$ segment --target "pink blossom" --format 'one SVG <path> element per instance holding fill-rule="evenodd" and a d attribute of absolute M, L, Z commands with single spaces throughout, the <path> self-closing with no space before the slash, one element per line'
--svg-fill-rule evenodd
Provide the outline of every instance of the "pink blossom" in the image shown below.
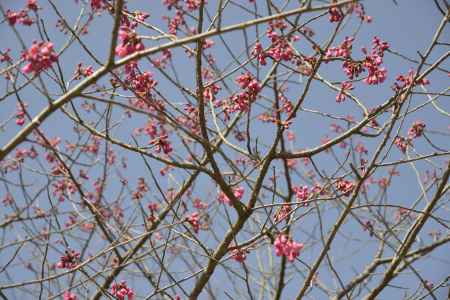
<path fill-rule="evenodd" d="M 389 49 L 389 45 L 386 41 L 381 41 L 376 35 L 372 41 L 372 49 L 370 54 L 367 54 L 367 50 L 363 47 L 363 51 L 366 55 L 363 65 L 368 72 L 368 76 L 364 80 L 364 82 L 370 85 L 378 84 L 384 82 L 387 76 L 387 72 L 386 68 L 382 67 L 384 52 Z"/>
<path fill-rule="evenodd" d="M 348 180 L 343 179 L 339 179 L 336 184 L 336 188 L 346 196 L 349 196 L 351 192 L 352 192 L 355 186 L 354 187 L 354 183 Z"/>
<path fill-rule="evenodd" d="M 424 78 L 417 80 L 413 83 L 414 77 L 416 77 L 416 73 L 415 71 L 411 69 L 406 76 L 404 75 L 399 75 L 396 77 L 396 81 L 394 84 L 393 88 L 395 91 L 399 91 L 402 89 L 417 85 L 427 85 L 431 83 L 428 79 Z"/>
<path fill-rule="evenodd" d="M 231 256 L 235 261 L 242 263 L 244 262 L 247 256 L 248 250 L 242 249 L 237 248 L 232 251 Z"/>
<path fill-rule="evenodd" d="M 12 59 L 9 54 L 11 50 L 12 49 L 8 48 L 3 52 L 0 51 L 0 63 L 3 62 L 11 62 L 12 60 Z"/>
<path fill-rule="evenodd" d="M 6 13 L 6 20 L 7 18 L 9 24 L 13 26 L 17 23 L 27 26 L 31 26 L 34 22 L 34 21 L 28 14 L 28 9 L 23 9 L 17 12 L 14 12 L 8 9 Z"/>
<path fill-rule="evenodd" d="M 335 6 L 328 9 L 329 17 L 329 21 L 332 22 L 338 22 L 342 20 L 344 16 L 341 9 L 337 6 Z M 336 3 L 336 0 L 333 0 L 332 3 Z"/>
<path fill-rule="evenodd" d="M 200 198 L 195 198 L 193 202 L 194 202 L 194 207 L 198 209 L 204 209 L 208 208 L 208 204 L 203 202 L 202 202 Z"/>
<path fill-rule="evenodd" d="M 105 2 L 104 4 L 104 0 L 91 0 L 90 2 L 92 10 L 100 10 L 106 7 Z"/>
<path fill-rule="evenodd" d="M 424 122 L 422 121 L 415 121 L 411 127 L 408 131 L 408 137 L 412 139 L 422 136 L 424 130 L 426 126 Z"/>
<path fill-rule="evenodd" d="M 300 252 L 304 247 L 303 243 L 298 243 L 294 241 L 289 237 L 285 234 L 282 234 L 278 235 L 274 242 L 275 252 L 277 256 L 286 256 L 289 262 L 293 262 L 295 259 L 300 253 Z"/>
<path fill-rule="evenodd" d="M 254 47 L 252 51 L 252 55 L 255 55 L 258 61 L 261 65 L 266 65 L 267 63 L 266 59 L 267 55 L 264 51 L 264 50 L 260 42 L 258 42 L 260 41 L 256 42 Z"/>
<path fill-rule="evenodd" d="M 187 9 L 190 11 L 192 11 L 196 10 L 200 7 L 201 1 L 202 0 L 185 0 Z M 204 2 L 206 5 L 207 1 L 205 0 Z"/>
<path fill-rule="evenodd" d="M 289 61 L 293 58 L 294 54 L 294 52 L 292 48 L 288 42 L 285 38 L 278 38 L 273 42 L 271 47 L 266 51 L 267 55 L 271 57 L 273 60 L 278 61 Z"/>
<path fill-rule="evenodd" d="M 71 269 L 76 267 L 80 258 L 80 253 L 79 253 L 74 250 L 69 249 L 65 251 L 65 255 L 60 257 L 60 260 L 56 265 L 57 268 L 67 269 Z"/>
<path fill-rule="evenodd" d="M 37 1 L 38 0 L 27 0 L 27 8 L 30 10 L 37 11 L 39 7 L 38 8 Z"/>
<path fill-rule="evenodd" d="M 17 105 L 16 118 L 16 124 L 19 126 L 23 126 L 25 122 L 25 120 L 26 114 L 24 109 L 22 105 L 20 104 Z"/>
<path fill-rule="evenodd" d="M 394 141 L 394 143 L 397 147 L 402 153 L 406 153 L 406 152 L 409 142 L 406 138 L 399 136 L 397 136 Z"/>
<path fill-rule="evenodd" d="M 199 214 L 198 212 L 194 212 L 189 216 L 187 217 L 187 221 L 190 223 L 193 228 L 195 233 L 198 234 L 200 227 L 200 219 Z"/>
<path fill-rule="evenodd" d="M 349 91 L 353 89 L 353 86 L 351 82 L 345 81 L 341 83 L 341 89 L 337 96 L 336 97 L 336 102 L 342 102 L 345 100 L 346 96 L 345 92 Z"/>
<path fill-rule="evenodd" d="M 288 131 L 287 133 L 287 137 L 288 141 L 294 141 L 295 139 L 295 133 L 292 131 Z"/>
<path fill-rule="evenodd" d="M 303 202 L 308 200 L 309 195 L 309 191 L 308 186 L 302 186 L 300 187 L 296 186 L 298 187 L 293 187 L 293 190 L 295 194 L 295 196 L 298 202 Z"/>
<path fill-rule="evenodd" d="M 359 3 L 352 3 L 349 8 L 350 12 L 355 12 L 357 16 L 361 19 L 362 22 L 371 23 L 372 21 L 372 17 L 365 14 L 365 10 L 363 4 Z"/>
<path fill-rule="evenodd" d="M 120 26 L 118 37 L 121 42 L 122 43 L 116 46 L 115 52 L 119 57 L 123 57 L 131 54 L 137 51 L 141 51 L 145 48 L 141 41 L 141 39 L 137 37 L 136 33 L 133 29 L 128 26 Z"/>
<path fill-rule="evenodd" d="M 367 156 L 368 152 L 368 151 L 363 144 L 359 142 L 355 147 L 355 151 L 358 153 L 362 154 L 366 154 Z"/>
<path fill-rule="evenodd" d="M 2 203 L 6 206 L 12 205 L 14 203 L 14 199 L 12 195 L 9 193 L 7 193 L 2 200 Z"/>
<path fill-rule="evenodd" d="M 50 68 L 51 64 L 57 61 L 57 56 L 53 49 L 53 43 L 49 42 L 33 42 L 33 45 L 26 51 L 22 55 L 23 59 L 28 62 L 21 70 L 25 73 L 29 73 L 33 72 L 37 74 L 46 69 Z"/>
<path fill-rule="evenodd" d="M 231 201 L 226 195 L 224 192 L 220 192 L 218 197 L 218 201 L 221 203 L 223 203 L 227 204 L 231 206 Z M 238 188 L 233 189 L 233 193 L 237 200 L 241 200 L 241 199 L 243 196 L 244 192 L 244 188 L 240 187 L 236 187 Z"/>
<path fill-rule="evenodd" d="M 172 152 L 173 150 L 171 143 L 168 138 L 168 135 L 164 133 L 160 133 L 162 134 L 151 141 L 150 140 L 150 144 L 155 146 L 155 152 L 159 153 L 162 151 L 161 150 L 165 153 L 163 154 L 168 154 Z"/>
<path fill-rule="evenodd" d="M 234 112 L 241 111 L 239 112 L 244 112 L 248 111 L 251 103 L 254 102 L 257 96 L 261 89 L 260 83 L 248 72 L 243 74 L 242 74 L 236 78 L 236 82 L 244 91 L 238 93 L 232 96 L 230 100 L 231 103 L 225 107 L 225 111 L 229 113 Z"/>
<path fill-rule="evenodd" d="M 185 14 L 182 10 L 178 9 L 177 8 L 175 16 L 171 19 L 168 17 L 164 17 L 168 22 L 168 32 L 171 34 L 176 35 L 178 30 L 180 26 L 181 25 L 185 24 L 184 15 Z"/>
<path fill-rule="evenodd" d="M 114 282 L 111 287 L 111 294 L 120 300 L 124 300 L 126 296 L 129 299 L 127 300 L 132 300 L 134 297 L 134 291 L 130 288 L 127 286 L 126 281 L 121 281 L 120 283 L 116 283 Z"/>
<path fill-rule="evenodd" d="M 63 295 L 63 299 L 66 300 L 77 300 L 77 296 L 73 293 L 72 293 L 69 291 L 65 291 Z"/>
<path fill-rule="evenodd" d="M 338 46 L 340 47 L 332 47 L 328 48 L 325 54 L 325 58 L 330 58 L 339 57 L 346 58 L 350 57 L 352 49 L 352 45 L 354 40 L 354 37 L 345 37 L 344 41 Z"/>

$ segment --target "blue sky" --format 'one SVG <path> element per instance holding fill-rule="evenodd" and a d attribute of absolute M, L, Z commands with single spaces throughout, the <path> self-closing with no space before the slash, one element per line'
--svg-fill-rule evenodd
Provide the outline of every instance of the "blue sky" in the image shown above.
<path fill-rule="evenodd" d="M 354 46 L 355 55 L 363 56 L 360 50 L 362 46 L 370 47 L 372 36 L 378 36 L 390 44 L 390 49 L 417 60 L 417 50 L 424 54 L 441 19 L 432 1 L 410 0 L 398 0 L 398 7 L 391 0 L 363 1 L 367 13 L 373 17 L 373 22 L 361 28 Z M 336 257 L 336 265 L 344 282 L 347 282 L 371 260 L 378 244 L 352 219 L 343 226 L 342 234 L 333 244 L 333 252 Z M 369 108 L 379 105 L 392 95 L 391 87 L 396 75 L 406 73 L 416 65 L 387 52 L 384 63 L 388 68 L 388 77 L 384 85 L 373 87 L 357 83 L 355 93 Z M 330 120 L 318 115 L 304 112 L 291 128 L 298 136 L 293 146 L 296 150 L 318 145 L 323 137 L 329 133 Z M 342 104 L 334 103 L 335 93 L 325 89 L 323 85 L 314 82 L 304 108 L 326 112 L 341 116 L 352 115 L 358 120 L 362 116 L 349 101 Z M 395 178 L 393 186 L 389 189 L 387 198 L 391 204 L 410 205 L 420 192 L 415 171 L 410 165 L 404 165 L 398 169 L 402 176 Z M 89 33 L 81 38 L 101 60 L 105 60 L 108 50 L 111 21 L 109 16 L 103 15 L 95 18 L 89 29 Z M 306 263 L 312 263 L 322 246 L 308 236 L 312 233 L 318 236 L 317 217 L 314 213 L 306 217 L 294 227 L 292 234 L 296 240 L 303 241 L 307 246 L 301 257 Z M 448 246 L 444 246 L 431 255 L 426 261 L 414 264 L 425 278 L 435 283 L 448 275 Z M 429 129 L 448 133 L 449 119 L 444 117 L 429 105 L 405 119 L 405 125 L 398 130 L 404 135 L 412 122 L 418 119 L 425 120 Z M 61 113 L 56 113 L 41 126 L 50 137 L 61 136 L 64 141 L 74 138 L 73 123 Z M 70 78 L 78 62 L 95 65 L 78 44 L 74 44 L 59 57 L 65 78 Z M 194 89 L 193 60 L 185 57 L 182 49 L 174 49 L 174 64 L 182 83 Z M 55 28 L 57 17 L 46 2 L 41 1 L 43 9 L 39 13 L 44 16 L 47 31 L 56 49 L 61 49 L 68 37 Z M 150 14 L 150 21 L 166 29 L 166 24 L 160 17 L 169 13 L 161 9 L 161 0 L 145 1 L 128 1 L 130 9 L 138 8 Z M 185 99 L 156 69 L 144 63 L 142 67 L 150 69 L 159 81 L 158 88 L 175 103 L 184 103 Z M 11 48 L 13 58 L 19 58 L 21 50 L 10 28 L 3 23 L 0 27 L 0 50 Z M 48 102 L 31 87 L 25 89 L 21 94 L 28 104 L 31 113 L 38 113 Z M 131 143 L 130 133 L 134 127 L 141 126 L 145 121 L 144 117 L 139 116 L 123 122 L 113 133 L 117 136 Z M 139 156 L 129 156 L 129 168 L 125 173 L 130 182 L 134 184 L 137 178 L 147 173 Z M 70 0 L 54 1 L 70 23 L 75 22 L 81 6 Z M 269 256 L 270 247 L 265 247 L 249 255 L 248 263 L 251 268 L 259 263 L 270 265 L 270 261 L 278 262 L 278 258 Z M 207 178 L 200 178 L 196 195 L 214 202 L 217 190 Z M 237 54 L 245 50 L 242 31 L 223 35 L 230 48 Z M 223 268 L 218 268 L 212 282 L 218 286 L 218 299 L 225 299 L 224 291 L 231 287 Z M 236 7 L 232 6 L 224 14 L 225 18 L 224 25 L 231 25 L 252 17 Z M 259 137 L 260 143 L 269 143 L 273 136 L 273 126 L 258 123 L 253 129 L 252 135 Z M 449 86 L 448 76 L 443 72 L 434 72 L 429 78 L 431 82 L 430 90 L 439 91 Z M 333 25 L 326 21 L 317 21 L 311 26 L 316 33 L 316 40 L 322 42 L 327 39 Z M 150 288 L 146 281 L 134 278 L 131 273 L 125 272 L 118 278 L 128 280 L 142 297 Z M 218 58 L 218 66 L 223 69 L 231 59 L 218 38 L 213 38 L 216 44 L 212 51 Z M 6 120 L 15 112 L 16 98 L 10 97 L 1 103 L 0 120 Z M 339 64 L 328 64 L 320 72 L 332 80 L 344 80 Z M 334 224 L 340 210 L 331 204 L 324 207 L 324 222 L 326 229 Z M 4 145 L 19 130 L 13 121 L 8 123 L 0 133 L 0 144 Z M 327 154 L 320 154 L 315 159 L 320 168 L 330 173 L 335 169 L 334 160 Z M 27 47 L 34 40 L 40 40 L 37 29 L 21 27 L 20 31 Z M 218 219 L 224 216 L 224 207 L 211 212 L 217 227 L 216 234 L 223 234 L 227 223 Z M 399 276 L 392 284 L 416 288 L 418 282 L 414 276 Z M 298 292 L 299 282 L 298 276 L 289 282 L 284 295 L 286 300 Z M 337 38 L 336 45 L 355 30 L 357 23 L 354 17 Z M 319 272 L 322 281 L 332 286 L 337 284 L 324 263 Z M 381 299 L 398 299 L 405 293 L 403 289 L 391 288 L 381 295 Z M 17 236 L 26 236 L 24 229 L 17 225 L 12 232 L 2 232 L 5 241 L 11 241 Z M 34 277 L 18 265 L 11 274 L 14 282 L 23 277 L 28 280 Z M 184 174 L 176 173 L 174 177 L 159 178 L 163 187 L 168 188 L 176 185 L 175 179 L 182 180 Z M 436 135 L 432 137 L 443 149 L 450 149 L 450 139 L 444 135 Z M 303 87 L 301 83 L 287 91 L 286 96 L 293 99 L 297 98 Z M 4 8 L 19 9 L 25 1 L 5 1 L 0 3 Z M 430 63 L 447 51 L 449 47 L 439 46 L 430 57 Z M 437 225 L 431 221 L 418 244 L 428 244 L 430 240 L 426 233 Z M 200 238 L 205 238 L 208 245 L 213 247 L 218 243 L 210 236 L 200 232 Z M 425 143 L 419 142 L 416 146 L 419 153 L 429 153 L 430 149 Z M 119 185 L 113 184 L 108 187 L 108 193 L 114 197 L 119 193 Z M 450 110 L 448 99 L 444 98 L 437 103 L 446 111 Z M 187 268 L 176 258 L 171 266 L 174 270 Z M 394 148 L 387 161 L 399 159 L 402 155 Z M 91 243 L 90 253 L 105 244 L 99 240 Z M 134 203 L 127 206 L 127 216 L 131 216 L 138 207 Z M 61 93 L 60 89 L 45 78 L 53 94 Z M 412 105 L 417 105 L 426 101 L 425 96 L 415 96 Z M 316 289 L 310 295 L 315 299 L 324 299 L 324 294 Z M 25 179 L 30 182 L 45 180 L 25 173 Z M 0 261 L 12 254 L 13 248 L 0 253 Z M 243 269 L 237 264 L 227 264 L 241 275 Z M 98 177 L 102 170 L 93 168 L 90 174 L 92 178 Z M 43 195 L 38 204 L 44 208 L 50 207 Z M 0 273 L 0 285 L 7 284 L 10 280 Z M 416 169 L 423 171 L 431 166 L 420 162 Z M 353 142 L 362 141 L 369 147 L 377 144 L 362 138 Z M 120 157 L 127 154 L 121 148 L 113 147 Z M 20 292 L 8 291 L 8 296 L 20 298 Z M 442 37 L 448 43 L 450 34 L 447 27 Z M 256 34 L 253 28 L 248 30 L 251 42 Z M 215 1 L 209 1 L 208 7 L 212 12 L 215 7 Z M 2 81 L 0 85 L 0 93 L 4 94 L 6 84 Z M 115 110 L 114 117 L 123 118 L 122 111 Z M 445 159 L 435 161 L 437 168 L 442 167 Z M 301 39 L 297 44 L 299 49 L 307 48 Z M 96 120 L 93 114 L 83 114 L 88 120 Z M 2 183 L 0 187 L 0 197 L 7 191 Z M 69 203 L 61 204 L 61 209 L 70 210 Z M 57 259 L 58 253 L 53 249 L 50 258 Z M 342 157 L 345 153 L 336 147 L 337 156 Z M 229 79 L 230 88 L 237 90 L 237 86 Z M 441 67 L 448 70 L 450 66 L 447 60 Z M 193 282 L 187 282 L 184 287 L 189 291 Z M 270 67 L 261 69 L 262 78 Z M 45 224 L 36 221 L 36 230 Z M 157 163 L 152 163 L 156 171 L 161 166 Z M 242 241 L 249 236 L 244 234 L 238 238 Z M 443 300 L 446 292 L 443 288 L 440 292 Z M 266 27 L 260 24 L 259 29 L 262 33 Z M 305 184 L 298 177 L 296 184 Z M 375 176 L 385 176 L 385 170 Z M 237 288 L 245 288 L 241 281 Z M 439 215 L 446 216 L 445 208 Z M 290 7 L 295 7 L 295 1 L 291 1 Z M 18 188 L 13 194 L 21 195 Z M 238 70 L 230 79 L 240 74 Z M 227 95 L 224 89 L 220 95 Z M 9 177 L 18 180 L 13 174 Z M 64 247 L 57 246 L 59 251 Z"/>

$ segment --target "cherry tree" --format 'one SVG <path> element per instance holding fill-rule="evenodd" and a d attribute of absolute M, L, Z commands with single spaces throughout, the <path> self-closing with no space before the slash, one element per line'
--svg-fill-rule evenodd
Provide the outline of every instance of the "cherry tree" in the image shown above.
<path fill-rule="evenodd" d="M 2 17 L 0 25 L 0 196 L 2 208 L 0 254 L 0 298 L 5 299 L 364 299 L 444 299 L 448 292 L 450 133 L 448 24 L 450 16 L 447 0 L 412 1 L 301 0 L 141 0 L 24 0 L 0 2 Z"/>

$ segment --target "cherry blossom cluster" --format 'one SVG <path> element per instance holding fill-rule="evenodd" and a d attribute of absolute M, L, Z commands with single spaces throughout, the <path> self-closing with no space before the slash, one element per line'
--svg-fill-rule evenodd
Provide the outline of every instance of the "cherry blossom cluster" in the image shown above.
<path fill-rule="evenodd" d="M 271 44 L 268 50 L 264 50 L 261 43 L 258 40 L 255 44 L 252 50 L 252 54 L 257 58 L 258 62 L 262 65 L 268 64 L 266 58 L 270 57 L 275 61 L 279 62 L 280 61 L 292 61 L 294 57 L 294 51 L 289 42 L 298 41 L 299 37 L 294 35 L 284 36 L 278 33 L 278 30 L 282 30 L 287 28 L 286 23 L 282 20 L 277 20 L 269 22 L 266 32 L 267 37 L 271 40 Z"/>
<path fill-rule="evenodd" d="M 133 300 L 135 294 L 133 290 L 127 286 L 126 281 L 122 281 L 119 283 L 114 282 L 111 286 L 111 294 L 120 300 L 124 300 L 127 297 L 128 300 Z"/>
<path fill-rule="evenodd" d="M 344 196 L 349 196 L 350 194 L 353 190 L 355 186 L 353 182 L 342 178 L 336 182 L 336 187 L 338 191 L 342 192 Z"/>
<path fill-rule="evenodd" d="M 69 249 L 65 251 L 65 255 L 60 257 L 60 260 L 56 265 L 57 268 L 66 269 L 71 269 L 76 267 L 79 261 L 80 257 L 80 253 L 79 253 L 74 250 Z"/>
<path fill-rule="evenodd" d="M 253 75 L 248 72 L 243 74 L 242 74 L 236 78 L 236 83 L 243 89 L 247 89 L 250 94 L 255 94 L 259 92 L 260 88 L 260 86 L 258 82 L 253 76 Z"/>
<path fill-rule="evenodd" d="M 12 62 L 12 59 L 10 55 L 8 54 L 12 51 L 10 50 L 12 49 L 8 48 L 4 51 L 0 51 L 0 63 L 5 62 Z"/>
<path fill-rule="evenodd" d="M 195 198 L 193 201 L 193 206 L 198 209 L 206 209 L 208 208 L 208 204 L 203 202 L 200 198 Z"/>
<path fill-rule="evenodd" d="M 401 136 L 397 136 L 394 140 L 394 143 L 397 147 L 402 153 L 406 153 L 406 151 L 410 142 L 407 138 Z"/>
<path fill-rule="evenodd" d="M 68 178 L 63 178 L 58 180 L 52 184 L 53 192 L 53 196 L 57 197 L 59 202 L 63 202 L 65 199 L 67 194 L 74 194 L 77 190 L 76 186 L 72 180 Z M 52 172 L 53 174 L 51 175 L 58 175 L 54 173 L 56 172 Z"/>
<path fill-rule="evenodd" d="M 368 75 L 363 81 L 370 85 L 374 85 L 382 83 L 386 79 L 387 73 L 386 68 L 382 67 L 384 53 L 389 47 L 388 43 L 379 39 L 379 38 L 375 36 L 372 41 L 372 48 L 370 52 L 365 48 L 361 48 L 365 58 L 361 61 L 356 61 L 351 58 L 353 41 L 354 41 L 354 37 L 346 37 L 342 43 L 337 47 L 330 47 L 325 54 L 325 60 L 328 61 L 334 58 L 343 58 L 344 60 L 342 67 L 344 72 L 348 78 L 352 80 L 358 77 L 362 72 L 367 71 Z M 338 102 L 342 102 L 345 98 L 344 94 L 340 93 L 337 98 Z M 345 82 L 344 89 L 350 89 L 349 82 Z"/>
<path fill-rule="evenodd" d="M 149 96 L 152 89 L 156 86 L 158 82 L 153 78 L 153 74 L 148 71 L 146 71 L 141 74 L 136 74 L 132 73 L 128 74 L 126 81 L 126 83 L 131 90 L 138 95 L 142 97 L 147 97 Z"/>
<path fill-rule="evenodd" d="M 187 9 L 192 12 L 192 11 L 196 10 L 200 7 L 201 3 L 201 0 L 185 0 Z M 206 5 L 207 1 L 205 0 L 204 2 Z"/>
<path fill-rule="evenodd" d="M 26 5 L 27 9 L 31 10 L 36 12 L 39 8 L 38 5 L 37 0 L 27 0 L 27 4 Z"/>
<path fill-rule="evenodd" d="M 257 60 L 261 65 L 266 65 L 267 63 L 267 59 L 266 61 L 267 56 L 262 45 L 258 40 L 255 44 L 251 54 L 255 56 L 256 56 Z"/>
<path fill-rule="evenodd" d="M 63 300 L 77 300 L 77 296 L 73 293 L 69 291 L 65 291 L 63 295 Z"/>
<path fill-rule="evenodd" d="M 23 106 L 24 105 L 19 104 L 17 105 L 16 116 L 15 114 L 16 120 L 16 124 L 20 126 L 23 126 L 25 122 L 25 119 L 26 115 L 25 110 Z"/>
<path fill-rule="evenodd" d="M 340 7 L 336 6 L 332 6 L 332 7 L 328 9 L 329 19 L 330 22 L 339 22 L 343 19 L 345 14 L 354 13 L 358 16 L 362 22 L 371 23 L 372 21 L 372 17 L 367 15 L 366 16 L 365 10 L 363 5 L 359 3 L 351 3 L 345 6 L 347 11 L 344 13 L 342 9 Z M 336 3 L 338 1 L 336 0 L 332 0 L 332 3 Z"/>
<path fill-rule="evenodd" d="M 164 152 L 164 154 L 170 154 L 173 150 L 171 143 L 169 139 L 167 131 L 161 123 L 159 126 L 159 130 L 157 124 L 153 121 L 149 121 L 144 128 L 139 128 L 135 130 L 135 134 L 139 134 L 143 132 L 150 138 L 149 145 L 153 145 L 156 153 Z"/>
<path fill-rule="evenodd" d="M 273 59 L 275 61 L 291 61 L 294 55 L 294 52 L 288 41 L 283 37 L 277 37 L 272 43 L 271 47 L 266 51 L 267 55 Z"/>
<path fill-rule="evenodd" d="M 172 18 L 166 16 L 166 17 L 163 18 L 168 22 L 168 32 L 171 34 L 176 35 L 178 31 L 180 26 L 185 24 L 186 22 L 184 18 L 184 13 L 182 10 L 178 9 L 177 9 L 174 17 Z"/>
<path fill-rule="evenodd" d="M 349 81 L 345 81 L 343 82 L 342 82 L 340 91 L 339 92 L 336 97 L 336 102 L 341 103 L 339 102 L 343 102 L 346 98 L 346 94 L 345 93 L 353 89 L 353 84 Z"/>
<path fill-rule="evenodd" d="M 325 54 L 325 63 L 334 58 L 341 58 L 345 59 L 342 67 L 345 73 L 349 79 L 353 79 L 359 76 L 359 74 L 363 72 L 363 66 L 361 62 L 358 62 L 351 59 L 352 49 L 354 38 L 352 37 L 345 37 L 344 41 L 337 47 L 332 47 L 328 48 Z"/>
<path fill-rule="evenodd" d="M 90 0 L 91 9 L 95 11 L 96 11 L 108 8 L 107 7 L 107 3 L 106 5 L 105 0 Z"/>
<path fill-rule="evenodd" d="M 422 121 L 419 120 L 414 122 L 408 131 L 408 136 L 410 139 L 414 139 L 419 137 L 422 136 L 424 130 L 426 126 L 426 124 Z"/>
<path fill-rule="evenodd" d="M 135 31 L 130 26 L 122 25 L 119 30 L 118 37 L 121 42 L 115 49 L 115 53 L 120 57 L 124 57 L 133 53 L 137 51 L 143 50 L 145 48 L 141 40 L 137 35 Z"/>
<path fill-rule="evenodd" d="M 275 252 L 277 256 L 285 256 L 289 262 L 293 262 L 300 253 L 300 252 L 304 247 L 303 243 L 299 243 L 292 240 L 293 239 L 287 236 L 289 235 L 283 234 L 279 234 L 275 240 L 274 243 Z"/>
<path fill-rule="evenodd" d="M 398 222 L 399 221 L 403 219 L 410 220 L 411 220 L 415 217 L 414 216 L 411 210 L 408 209 L 403 207 L 401 207 L 396 211 L 395 218 Z"/>
<path fill-rule="evenodd" d="M 225 193 L 221 191 L 218 196 L 218 201 L 221 203 L 227 204 L 231 206 L 232 206 L 231 200 L 226 195 Z M 238 200 L 241 200 L 244 194 L 244 188 L 240 187 L 237 187 L 232 190 L 233 192 L 234 197 Z"/>
<path fill-rule="evenodd" d="M 414 81 L 414 79 L 417 75 L 415 71 L 411 69 L 406 76 L 404 75 L 399 75 L 396 77 L 396 81 L 394 84 L 393 88 L 395 91 L 399 91 L 405 88 L 406 88 L 417 85 L 427 85 L 431 83 L 428 79 L 424 78 L 419 79 Z"/>
<path fill-rule="evenodd" d="M 143 198 L 144 194 L 149 191 L 149 189 L 143 177 L 139 177 L 138 180 L 137 189 L 132 194 L 132 199 L 138 200 Z"/>
<path fill-rule="evenodd" d="M 183 0 L 185 1 L 179 0 L 163 0 L 163 4 L 166 6 L 168 10 L 171 10 L 174 6 L 176 9 L 180 9 L 184 8 L 182 6 L 183 2 L 188 10 L 192 12 L 192 11 L 196 10 L 200 7 L 201 3 L 201 0 Z M 207 4 L 207 1 L 205 0 L 203 4 Z M 181 1 L 181 5 L 180 3 Z"/>
<path fill-rule="evenodd" d="M 248 72 L 240 75 L 236 80 L 237 83 L 243 91 L 236 94 L 231 97 L 231 101 L 230 106 L 225 107 L 226 111 L 229 113 L 240 111 L 238 112 L 247 112 L 249 109 L 251 103 L 255 101 L 257 96 L 261 89 L 261 84 Z"/>
<path fill-rule="evenodd" d="M 214 76 L 213 72 L 209 69 L 208 68 L 204 68 L 203 70 L 202 68 L 202 75 L 205 81 L 210 82 L 212 83 L 209 83 L 205 84 L 205 87 L 203 91 L 203 95 L 206 101 L 214 101 L 216 96 L 219 92 L 221 88 L 218 84 L 214 82 Z"/>
<path fill-rule="evenodd" d="M 74 76 L 74 80 L 77 80 L 88 77 L 94 73 L 94 70 L 92 66 L 90 65 L 84 68 L 82 63 L 79 63 L 76 68 Z"/>
<path fill-rule="evenodd" d="M 165 67 L 172 57 L 172 52 L 169 50 L 171 49 L 164 49 L 162 52 L 161 56 L 159 58 L 151 59 L 152 64 L 157 68 L 165 68 Z"/>
<path fill-rule="evenodd" d="M 190 224 L 193 228 L 195 233 L 198 234 L 200 227 L 200 217 L 198 212 L 194 212 L 185 219 L 190 223 Z"/>
<path fill-rule="evenodd" d="M 10 193 L 5 193 L 7 194 L 3 197 L 2 201 L 3 205 L 8 206 L 14 204 L 15 201 L 13 197 Z"/>
<path fill-rule="evenodd" d="M 173 6 L 174 7 L 179 7 L 179 6 L 178 2 L 181 0 L 163 0 L 163 4 L 167 7 L 168 10 L 171 10 Z"/>
<path fill-rule="evenodd" d="M 34 22 L 34 21 L 28 14 L 28 10 L 23 9 L 17 12 L 14 12 L 8 9 L 6 13 L 6 17 L 8 21 L 9 24 L 13 26 L 17 24 L 15 23 L 21 24 L 27 26 L 31 26 Z"/>
<path fill-rule="evenodd" d="M 368 154 L 368 150 L 367 149 L 364 145 L 363 143 L 359 142 L 358 142 L 356 146 L 354 148 L 355 152 L 361 154 L 366 154 L 366 155 Z"/>
<path fill-rule="evenodd" d="M 365 10 L 363 4 L 359 3 L 351 3 L 349 8 L 349 12 L 352 13 L 354 12 L 361 20 L 362 22 L 371 23 L 372 21 L 372 17 L 367 15 L 366 16 Z"/>
<path fill-rule="evenodd" d="M 100 145 L 100 138 L 96 136 L 93 136 L 91 142 L 86 143 L 86 144 L 81 147 L 81 151 L 83 152 L 92 154 L 96 156 L 98 154 Z"/>
<path fill-rule="evenodd" d="M 333 6 L 328 9 L 329 17 L 329 21 L 332 22 L 338 22 L 342 20 L 344 16 L 344 15 L 340 7 L 336 6 Z M 332 3 L 336 3 L 338 1 L 336 0 L 332 0 Z"/>
<path fill-rule="evenodd" d="M 406 138 L 401 136 L 397 136 L 394 140 L 394 144 L 402 153 L 406 153 L 408 146 L 412 144 L 412 140 L 418 138 L 422 136 L 426 125 L 423 121 L 418 120 L 414 122 L 408 131 L 408 137 Z"/>
<path fill-rule="evenodd" d="M 11 11 L 9 8 L 6 12 L 6 18 L 8 22 L 9 25 L 13 26 L 17 24 L 21 24 L 27 26 L 31 26 L 31 25 L 36 22 L 27 14 L 31 11 L 32 11 L 36 12 L 39 8 L 37 4 L 37 0 L 27 0 L 27 3 L 25 8 L 17 12 Z"/>
<path fill-rule="evenodd" d="M 164 16 L 163 19 L 167 21 L 168 25 L 168 32 L 171 34 L 176 35 L 179 30 L 181 25 L 186 25 L 185 16 L 187 13 L 188 15 L 194 11 L 199 9 L 202 1 L 200 0 L 186 0 L 182 1 L 178 0 L 163 0 L 163 3 L 169 11 L 174 7 L 176 11 L 174 16 L 172 18 L 168 16 Z M 194 34 L 195 30 L 190 28 L 186 28 L 190 33 Z M 207 48 L 212 44 L 202 45 Z M 206 5 L 207 1 L 205 0 L 204 2 Z"/>
<path fill-rule="evenodd" d="M 156 221 L 157 218 L 156 213 L 159 209 L 159 204 L 154 202 L 153 202 L 149 204 L 148 207 L 150 211 L 150 214 L 147 220 L 152 223 Z"/>
<path fill-rule="evenodd" d="M 168 135 L 165 131 L 163 129 L 159 136 L 150 141 L 150 144 L 153 145 L 156 153 L 160 153 L 162 150 L 164 154 L 170 154 L 173 150 L 173 148 L 168 136 Z"/>
<path fill-rule="evenodd" d="M 243 249 L 237 248 L 233 250 L 232 249 L 231 255 L 232 259 L 233 259 L 238 262 L 242 263 L 244 262 L 246 258 L 248 253 L 249 253 L 247 249 Z"/>
<path fill-rule="evenodd" d="M 33 42 L 32 46 L 21 55 L 23 59 L 28 62 L 21 70 L 25 73 L 29 73 L 33 72 L 37 74 L 46 69 L 50 68 L 51 64 L 57 61 L 57 56 L 53 49 L 54 45 L 50 42 Z"/>
<path fill-rule="evenodd" d="M 368 72 L 368 76 L 364 80 L 364 82 L 370 85 L 378 84 L 384 82 L 387 75 L 387 71 L 384 67 L 380 67 L 383 61 L 384 52 L 389 49 L 389 45 L 386 41 L 381 41 L 376 35 L 372 41 L 372 49 L 370 55 L 364 47 L 362 50 L 365 55 L 366 53 L 365 61 L 364 59 L 363 65 Z"/>
<path fill-rule="evenodd" d="M 294 188 L 293 186 L 293 191 L 295 194 L 295 195 L 297 202 L 304 202 L 308 200 L 309 194 L 309 190 L 308 186 L 295 186 Z"/>
<path fill-rule="evenodd" d="M 184 105 L 184 108 L 185 114 L 180 115 L 176 118 L 178 123 L 183 125 L 194 133 L 197 134 L 200 132 L 200 128 L 198 120 L 198 108 L 189 103 Z"/>
<path fill-rule="evenodd" d="M 217 95 L 220 90 L 220 86 L 218 84 L 214 83 L 210 85 L 209 85 L 204 89 L 203 94 L 203 95 L 205 99 L 210 101 L 214 100 L 216 95 Z"/>
<path fill-rule="evenodd" d="M 354 42 L 354 37 L 345 37 L 344 41 L 337 47 L 329 47 L 326 52 L 325 55 L 325 59 L 336 58 L 340 58 L 338 57 L 345 58 L 349 58 L 351 54 L 352 50 L 353 40 Z"/>

